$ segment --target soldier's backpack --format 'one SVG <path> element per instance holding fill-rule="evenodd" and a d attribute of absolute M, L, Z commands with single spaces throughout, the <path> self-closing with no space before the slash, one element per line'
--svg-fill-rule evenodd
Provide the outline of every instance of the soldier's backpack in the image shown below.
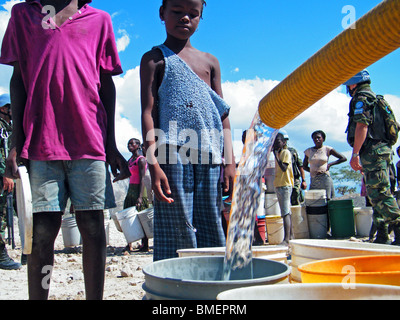
<path fill-rule="evenodd" d="M 382 95 L 375 95 L 371 92 L 365 91 L 361 91 L 357 93 L 365 96 L 368 98 L 363 102 L 367 104 L 367 109 L 371 110 L 372 122 L 368 130 L 368 138 L 376 140 L 382 140 L 386 142 L 392 147 L 397 141 L 400 128 L 393 111 L 389 104 Z M 348 143 L 353 147 L 356 123 L 352 121 L 353 115 L 349 114 L 349 122 L 347 130 L 346 129 Z"/>

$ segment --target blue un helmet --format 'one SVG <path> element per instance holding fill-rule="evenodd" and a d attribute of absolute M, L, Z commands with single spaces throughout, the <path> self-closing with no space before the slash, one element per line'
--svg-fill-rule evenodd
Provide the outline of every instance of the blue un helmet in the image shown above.
<path fill-rule="evenodd" d="M 355 75 L 342 85 L 345 85 L 347 90 L 347 93 L 351 95 L 352 96 L 355 90 L 356 89 L 350 90 L 349 86 L 354 85 L 361 83 L 371 83 L 371 80 L 369 72 L 365 69 Z"/>
<path fill-rule="evenodd" d="M 370 75 L 368 71 L 365 69 L 355 75 L 350 79 L 346 82 L 343 84 L 346 86 L 348 86 L 364 82 L 371 81 Z"/>
<path fill-rule="evenodd" d="M 284 139 L 288 141 L 289 140 L 289 136 L 287 132 L 285 130 L 281 129 L 277 132 L 281 134 L 282 134 Z"/>
<path fill-rule="evenodd" d="M 10 97 L 10 95 L 8 94 L 4 94 L 0 95 L 0 107 L 3 107 L 7 105 L 7 104 L 11 104 Z"/>

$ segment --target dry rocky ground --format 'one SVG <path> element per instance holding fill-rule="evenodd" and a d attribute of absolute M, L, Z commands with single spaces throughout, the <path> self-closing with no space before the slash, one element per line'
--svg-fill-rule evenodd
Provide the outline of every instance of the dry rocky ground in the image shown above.
<path fill-rule="evenodd" d="M 116 229 L 114 222 L 110 219 L 109 230 L 109 245 L 107 249 L 106 282 L 105 280 L 104 297 L 105 300 L 139 300 L 143 299 L 145 293 L 142 288 L 144 280 L 144 275 L 141 269 L 146 265 L 152 263 L 152 250 L 148 253 L 141 253 L 137 252 L 130 254 L 123 252 L 126 242 L 124 235 Z M 82 258 L 81 247 L 69 248 L 65 248 L 61 230 L 55 243 L 55 261 L 50 288 L 49 300 L 85 300 L 85 295 L 82 268 Z M 28 300 L 27 266 L 25 265 L 19 270 L 12 271 L 0 270 L 0 300 Z M 15 261 L 20 261 L 22 252 L 17 223 L 15 223 L 16 247 L 13 251 L 10 246 L 7 246 L 9 254 Z M 150 247 L 153 242 L 150 239 Z"/>

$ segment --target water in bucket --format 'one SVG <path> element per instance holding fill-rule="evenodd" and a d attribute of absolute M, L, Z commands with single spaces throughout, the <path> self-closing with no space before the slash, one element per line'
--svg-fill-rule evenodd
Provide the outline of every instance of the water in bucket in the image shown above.
<path fill-rule="evenodd" d="M 260 182 L 266 168 L 274 140 L 278 131 L 267 127 L 261 120 L 257 112 L 251 126 L 246 135 L 246 140 L 241 159 L 236 174 L 233 193 L 225 255 L 223 280 L 235 280 L 235 274 L 247 269 L 248 277 L 252 279 L 252 245 L 255 222 L 257 212 L 261 199 L 261 193 Z"/>

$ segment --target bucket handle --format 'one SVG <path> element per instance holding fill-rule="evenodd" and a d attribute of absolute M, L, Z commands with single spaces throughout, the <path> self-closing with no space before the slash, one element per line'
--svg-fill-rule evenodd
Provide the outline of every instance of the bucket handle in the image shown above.
<path fill-rule="evenodd" d="M 278 200 L 274 201 L 275 202 L 271 205 L 264 208 L 266 209 L 269 209 L 276 205 L 278 202 Z"/>

